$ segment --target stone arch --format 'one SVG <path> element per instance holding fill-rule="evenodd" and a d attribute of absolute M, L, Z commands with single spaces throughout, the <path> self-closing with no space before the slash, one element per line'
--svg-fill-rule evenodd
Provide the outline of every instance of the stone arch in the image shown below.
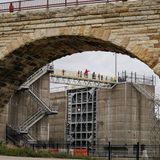
<path fill-rule="evenodd" d="M 138 59 L 142 61 L 155 71 L 158 74 L 160 74 L 156 69 L 158 62 L 158 58 L 155 54 L 150 52 L 145 46 L 134 44 L 129 36 L 121 36 L 112 33 L 112 30 L 106 29 L 102 27 L 98 28 L 94 28 L 87 26 L 67 27 L 56 28 L 44 29 L 38 29 L 34 31 L 36 32 L 25 34 L 21 34 L 9 45 L 4 48 L 1 52 L 0 59 L 0 63 L 2 67 L 0 77 L 0 102 L 2 107 L 8 102 L 9 98 L 18 87 L 33 73 L 38 69 L 47 63 L 64 56 L 73 54 L 78 52 L 89 51 L 110 51 L 125 54 Z"/>

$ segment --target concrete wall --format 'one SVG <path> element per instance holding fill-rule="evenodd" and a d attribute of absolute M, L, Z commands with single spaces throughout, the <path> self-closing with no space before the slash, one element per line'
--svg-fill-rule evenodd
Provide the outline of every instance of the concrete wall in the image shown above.
<path fill-rule="evenodd" d="M 57 92 L 59 93 L 54 93 L 50 94 L 51 100 L 51 104 L 57 106 L 58 106 L 58 113 L 57 115 L 53 115 L 49 116 L 50 132 L 49 140 L 50 138 L 50 140 L 56 142 L 54 143 L 64 144 L 65 142 L 65 126 L 66 120 L 65 122 L 66 115 L 67 99 L 65 92 Z"/>
<path fill-rule="evenodd" d="M 132 84 L 127 83 L 125 84 L 121 84 L 117 85 L 112 89 L 111 90 L 105 89 L 101 89 L 97 91 L 97 143 L 100 144 L 108 144 L 109 140 L 112 144 L 127 144 L 131 145 L 135 144 L 139 141 L 142 144 L 150 144 L 150 132 L 153 118 L 153 114 L 151 114 L 153 110 L 153 103 L 147 99 L 132 86 Z M 145 86 L 151 89 L 150 90 L 154 91 L 154 87 L 153 87 Z"/>
<path fill-rule="evenodd" d="M 96 143 L 103 145 L 108 144 L 108 140 L 113 144 L 125 144 L 132 145 L 137 143 L 138 141 L 142 144 L 150 144 L 150 134 L 151 126 L 153 123 L 153 102 L 147 99 L 144 95 L 139 92 L 129 83 L 125 83 L 116 85 L 113 89 L 97 89 L 97 113 L 96 117 L 97 125 L 96 137 L 97 139 Z M 50 140 L 56 143 L 65 143 L 65 119 L 67 112 L 66 108 L 67 104 L 67 98 L 65 92 L 61 92 L 53 93 L 49 94 L 49 82 L 48 75 L 45 75 L 33 85 L 37 88 L 43 99 L 48 103 L 50 98 L 50 105 L 58 106 L 58 114 L 45 117 L 30 129 L 30 133 L 38 140 Z M 25 91 L 21 91 L 16 93 L 12 99 L 9 109 L 8 118 L 8 123 L 13 126 L 16 126 L 24 120 L 32 113 L 37 110 L 37 105 Z M 149 91 L 154 92 L 154 86 L 145 86 Z"/>

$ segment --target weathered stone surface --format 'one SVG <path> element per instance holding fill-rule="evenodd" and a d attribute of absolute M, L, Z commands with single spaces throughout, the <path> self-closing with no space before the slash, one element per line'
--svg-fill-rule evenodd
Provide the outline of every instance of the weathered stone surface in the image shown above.
<path fill-rule="evenodd" d="M 77 6 L 51 9 L 47 12 L 46 10 L 26 11 L 10 13 L 11 14 L 0 14 L 0 106 L 2 109 L 8 101 L 10 97 L 17 88 L 21 84 L 33 73 L 39 68 L 51 61 L 77 52 L 90 51 L 95 51 L 99 50 L 104 51 L 110 51 L 125 54 L 135 58 L 137 58 L 145 63 L 159 75 L 160 75 L 160 58 L 159 60 L 160 47 L 159 43 L 160 37 L 160 5 L 159 0 L 140 0 L 136 1 L 98 4 L 82 6 Z"/>

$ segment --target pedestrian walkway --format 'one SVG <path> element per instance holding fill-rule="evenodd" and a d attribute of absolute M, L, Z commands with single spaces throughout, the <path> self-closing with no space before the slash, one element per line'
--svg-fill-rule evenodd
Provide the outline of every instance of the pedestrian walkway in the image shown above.
<path fill-rule="evenodd" d="M 52 158 L 37 158 L 23 157 L 19 157 L 5 156 L 0 156 L 0 160 L 68 160 L 70 159 L 66 159 Z M 75 160 L 77 159 L 73 159 L 71 160 Z"/>

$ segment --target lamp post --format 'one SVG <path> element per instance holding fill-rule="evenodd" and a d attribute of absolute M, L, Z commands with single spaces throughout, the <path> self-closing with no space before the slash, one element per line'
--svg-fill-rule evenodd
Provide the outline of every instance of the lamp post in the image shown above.
<path fill-rule="evenodd" d="M 115 52 L 115 78 L 116 82 L 118 82 L 117 71 L 117 54 Z"/>

